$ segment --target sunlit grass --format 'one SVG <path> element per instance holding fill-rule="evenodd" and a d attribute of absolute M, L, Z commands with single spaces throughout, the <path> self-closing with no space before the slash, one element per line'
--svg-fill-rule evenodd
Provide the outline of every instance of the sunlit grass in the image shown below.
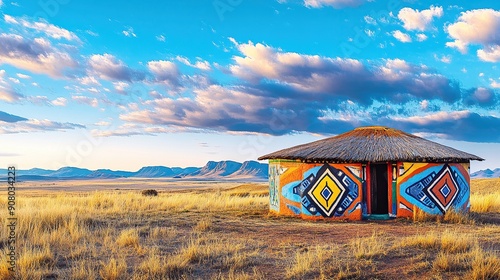
<path fill-rule="evenodd" d="M 475 221 L 474 215 L 451 212 L 439 218 L 418 213 L 415 223 L 407 222 L 388 224 L 385 231 L 375 232 L 370 230 L 359 235 L 344 236 L 342 223 L 333 224 L 295 220 L 292 227 L 290 221 L 267 217 L 268 198 L 262 188 L 253 191 L 251 184 L 239 189 L 184 192 L 160 192 L 157 197 L 145 197 L 138 191 L 105 191 L 54 195 L 18 196 L 18 260 L 17 279 L 263 279 L 270 273 L 282 279 L 330 279 L 383 278 L 377 270 L 387 260 L 406 258 L 410 260 L 407 268 L 440 278 L 483 279 L 500 279 L 500 264 L 497 248 L 500 244 L 500 228 L 494 224 L 485 225 Z M 500 192 L 483 186 L 481 192 L 474 190 L 476 181 L 472 181 L 471 209 L 473 213 L 500 213 Z M 255 228 L 282 226 L 287 230 L 273 236 L 261 237 L 247 232 L 232 238 L 226 236 L 222 224 L 227 225 L 243 219 Z M 318 241 L 313 230 L 329 226 L 333 233 Z M 294 244 L 295 230 L 303 231 L 309 243 Z M 12 279 L 3 260 L 0 264 L 0 279 Z M 399 236 L 387 232 L 402 225 L 411 231 Z M 6 244 L 7 231 L 0 230 L 0 244 Z M 0 215 L 0 224 L 7 223 L 5 215 Z M 6 199 L 0 195 L 0 205 L 6 205 Z M 0 254 L 5 257 L 6 247 L 0 249 Z M 364 223 L 351 223 L 353 229 Z M 252 219 L 250 213 L 262 213 Z M 336 240 L 339 236 L 346 238 L 340 243 Z M 246 226 L 233 230 L 244 232 Z"/>

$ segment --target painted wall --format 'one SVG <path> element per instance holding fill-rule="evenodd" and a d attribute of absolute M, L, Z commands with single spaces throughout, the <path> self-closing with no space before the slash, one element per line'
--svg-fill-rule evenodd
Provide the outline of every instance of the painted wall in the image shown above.
<path fill-rule="evenodd" d="M 362 174 L 363 164 L 335 164 L 303 163 L 299 161 L 277 160 L 269 160 L 270 208 L 271 212 L 283 215 L 299 216 L 305 219 L 335 219 L 360 220 L 365 216 L 370 214 L 369 199 L 363 200 L 363 195 L 370 196 L 369 184 L 370 180 L 369 163 L 366 167 L 366 175 Z M 470 205 L 470 186 L 469 163 L 454 164 L 422 163 L 405 163 L 388 163 L 388 214 L 392 217 L 412 217 L 417 208 L 429 214 L 442 214 L 452 209 L 460 211 L 469 211 Z"/>
<path fill-rule="evenodd" d="M 361 164 L 311 164 L 294 161 L 278 160 L 270 160 L 269 165 L 270 199 L 270 211 L 284 215 L 289 215 L 300 216 L 305 219 L 336 219 L 361 220 L 362 216 L 361 203 L 362 184 L 361 175 Z"/>
<path fill-rule="evenodd" d="M 397 197 L 397 214 L 398 217 L 412 217 L 417 207 L 429 214 L 442 214 L 452 209 L 456 211 L 464 211 L 468 212 L 470 207 L 470 186 L 469 163 L 455 164 L 415 163 L 398 163 L 397 169 L 398 177 L 396 181 Z"/>

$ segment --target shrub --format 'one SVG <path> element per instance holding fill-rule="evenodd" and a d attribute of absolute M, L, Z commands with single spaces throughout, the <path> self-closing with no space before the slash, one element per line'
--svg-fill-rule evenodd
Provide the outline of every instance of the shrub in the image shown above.
<path fill-rule="evenodd" d="M 143 190 L 142 193 L 142 195 L 147 196 L 157 196 L 158 194 L 158 192 L 156 190 L 152 189 L 146 189 L 148 190 Z"/>

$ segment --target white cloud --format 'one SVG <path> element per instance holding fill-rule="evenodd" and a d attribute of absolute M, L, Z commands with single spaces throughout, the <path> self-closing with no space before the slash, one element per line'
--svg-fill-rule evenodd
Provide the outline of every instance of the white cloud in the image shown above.
<path fill-rule="evenodd" d="M 427 100 L 422 100 L 420 103 L 420 108 L 425 111 L 426 110 L 429 108 L 429 101 Z"/>
<path fill-rule="evenodd" d="M 38 73 L 42 73 L 57 77 L 64 76 L 64 72 L 69 68 L 74 68 L 78 66 L 78 63 L 72 58 L 70 54 L 55 47 L 47 40 L 43 38 L 28 39 L 15 34 L 0 34 L 0 44 L 3 48 L 0 48 L 0 64 L 4 63 L 12 65 L 16 67 Z"/>
<path fill-rule="evenodd" d="M 498 81 L 494 79 L 490 79 L 491 84 L 490 82 L 491 87 L 496 88 L 500 88 L 500 79 L 498 79 Z"/>
<path fill-rule="evenodd" d="M 454 41 L 446 43 L 446 46 L 458 49 L 461 53 L 467 53 L 468 47 L 471 44 L 479 44 L 485 46 L 485 50 L 478 51 L 478 56 L 481 55 L 480 59 L 486 59 L 486 61 L 491 61 L 491 59 L 498 59 L 495 54 L 495 50 L 500 44 L 500 11 L 496 11 L 491 9 L 477 9 L 479 10 L 474 10 L 463 12 L 458 19 L 458 21 L 445 27 L 445 30 Z"/>
<path fill-rule="evenodd" d="M 306 7 L 313 8 L 319 8 L 329 6 L 335 8 L 355 7 L 360 5 L 363 4 L 364 0 L 304 0 L 304 4 Z"/>
<path fill-rule="evenodd" d="M 78 37 L 72 32 L 66 29 L 56 26 L 45 21 L 31 22 L 21 18 L 16 18 L 8 15 L 4 15 L 4 19 L 6 23 L 20 25 L 27 28 L 32 29 L 45 34 L 50 37 L 56 39 L 61 39 L 63 38 L 70 41 L 80 41 Z"/>
<path fill-rule="evenodd" d="M 413 41 L 409 35 L 398 30 L 392 32 L 392 36 L 401 42 L 406 43 Z"/>
<path fill-rule="evenodd" d="M 451 55 L 444 55 L 440 57 L 438 55 L 434 54 L 434 58 L 437 60 L 447 64 L 451 63 L 452 60 Z"/>
<path fill-rule="evenodd" d="M 428 36 L 422 33 L 418 33 L 420 34 L 417 34 L 417 40 L 421 42 L 427 40 L 428 37 L 426 37 Z"/>
<path fill-rule="evenodd" d="M 16 84 L 20 84 L 20 80 L 15 78 L 10 77 L 9 80 L 14 83 Z"/>
<path fill-rule="evenodd" d="M 500 45 L 496 45 L 494 46 L 488 46 L 483 49 L 479 49 L 477 52 L 477 55 L 481 60 L 489 62 L 496 62 L 500 61 Z"/>
<path fill-rule="evenodd" d="M 365 33 L 368 35 L 366 36 L 373 37 L 375 36 L 375 31 L 373 31 L 369 29 L 365 29 Z"/>
<path fill-rule="evenodd" d="M 84 76 L 86 77 L 77 78 L 77 79 L 80 83 L 80 84 L 89 86 L 92 85 L 99 86 L 101 85 L 99 81 L 96 78 L 92 76 Z"/>
<path fill-rule="evenodd" d="M 113 85 L 116 91 L 121 94 L 126 94 L 128 89 L 130 85 L 129 84 L 125 82 L 120 81 L 118 82 L 114 82 Z"/>
<path fill-rule="evenodd" d="M 101 121 L 93 124 L 96 126 L 104 126 L 104 127 L 112 125 L 111 124 L 111 123 L 107 121 Z"/>
<path fill-rule="evenodd" d="M 118 59 L 114 56 L 108 53 L 101 55 L 92 55 L 89 60 L 89 64 L 91 72 L 89 74 L 98 76 L 99 78 L 107 80 L 123 80 L 130 81 L 135 78 L 141 78 L 137 76 L 143 76 L 139 73 L 136 73 L 131 69 L 122 61 Z"/>
<path fill-rule="evenodd" d="M 94 37 L 98 37 L 99 35 L 99 34 L 91 30 L 86 30 L 85 32 L 90 35 Z"/>
<path fill-rule="evenodd" d="M 430 8 L 422 11 L 416 10 L 406 7 L 401 9 L 398 14 L 398 18 L 403 22 L 403 27 L 407 30 L 416 30 L 423 31 L 429 29 L 431 25 L 432 21 L 434 17 L 440 17 L 443 15 L 443 11 L 442 7 L 438 7 L 430 6 Z"/>
<path fill-rule="evenodd" d="M 24 96 L 15 90 L 10 84 L 7 80 L 10 78 L 6 76 L 6 71 L 4 70 L 0 70 L 0 100 L 11 103 L 19 100 L 23 98 Z"/>
<path fill-rule="evenodd" d="M 31 119 L 24 121 L 20 121 L 13 123 L 4 123 L 0 128 L 0 134 L 26 133 L 40 132 L 49 131 L 63 131 L 73 129 L 84 128 L 86 127 L 80 124 L 68 123 L 64 123 L 56 122 L 45 119 L 41 120 L 35 119 Z"/>
<path fill-rule="evenodd" d="M 63 97 L 59 97 L 54 100 L 50 102 L 55 106 L 66 106 L 67 103 L 67 99 Z"/>
<path fill-rule="evenodd" d="M 166 37 L 163 35 L 158 35 L 157 37 L 156 35 L 156 40 L 163 42 L 165 42 L 166 41 Z"/>
<path fill-rule="evenodd" d="M 200 69 L 200 70 L 204 70 L 206 71 L 211 70 L 211 66 L 209 62 L 201 59 L 200 58 L 196 58 L 198 59 L 196 63 L 194 64 L 191 63 L 188 58 L 181 56 L 177 56 L 176 59 L 177 60 L 182 63 L 188 66 Z"/>
<path fill-rule="evenodd" d="M 86 90 L 92 93 L 99 93 L 100 92 L 99 89 L 95 88 L 96 87 L 93 87 L 89 88 Z"/>
<path fill-rule="evenodd" d="M 98 99 L 85 96 L 75 95 L 77 96 L 72 96 L 72 99 L 78 103 L 83 104 L 85 104 L 94 107 L 98 107 L 99 105 Z"/>
<path fill-rule="evenodd" d="M 123 30 L 122 33 L 124 35 L 127 37 L 136 37 L 138 36 L 134 33 L 134 29 L 132 27 L 128 27 L 128 29 L 127 30 Z"/>
<path fill-rule="evenodd" d="M 30 79 L 31 77 L 31 76 L 20 73 L 17 73 L 16 76 L 22 79 Z"/>
<path fill-rule="evenodd" d="M 365 22 L 369 24 L 376 25 L 377 23 L 375 19 L 374 18 L 369 16 L 365 16 L 364 18 Z"/>
<path fill-rule="evenodd" d="M 456 121 L 461 119 L 471 114 L 466 110 L 461 111 L 456 111 L 452 112 L 446 111 L 442 111 L 422 116 L 412 116 L 404 118 L 394 118 L 394 120 L 403 120 L 412 123 L 420 125 L 428 125 L 433 123 L 437 121 Z"/>
<path fill-rule="evenodd" d="M 176 64 L 170 61 L 159 60 L 157 61 L 152 61 L 148 62 L 147 66 L 150 71 L 154 74 L 156 82 L 164 83 L 171 87 L 179 87 L 179 80 L 180 74 L 178 68 Z"/>

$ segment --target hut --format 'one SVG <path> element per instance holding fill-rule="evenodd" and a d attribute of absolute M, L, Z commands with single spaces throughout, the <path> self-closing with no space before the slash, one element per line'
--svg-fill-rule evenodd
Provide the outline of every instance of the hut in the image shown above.
<path fill-rule="evenodd" d="M 452 209 L 456 211 L 470 211 L 470 160 L 484 160 L 477 156 L 412 135 L 396 129 L 380 126 L 358 127 L 353 130 L 336 136 L 274 152 L 260 157 L 259 160 L 269 159 L 270 211 L 278 214 L 299 216 L 305 219 L 342 219 L 346 220 L 385 219 L 400 217 L 412 217 L 418 209 L 430 214 L 443 214 Z"/>

